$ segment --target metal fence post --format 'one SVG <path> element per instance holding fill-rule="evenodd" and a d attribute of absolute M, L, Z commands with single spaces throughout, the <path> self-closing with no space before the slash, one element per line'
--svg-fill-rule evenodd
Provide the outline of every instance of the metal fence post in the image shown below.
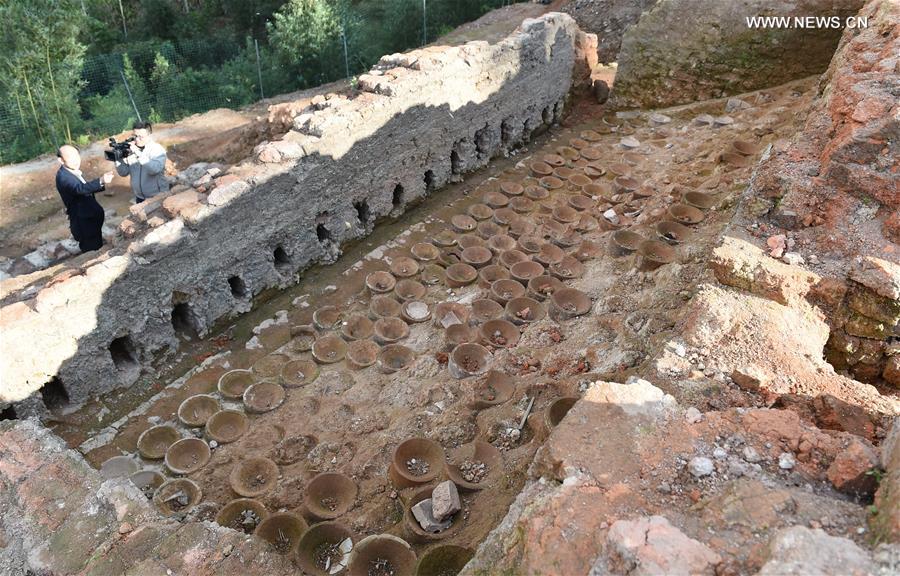
<path fill-rule="evenodd" d="M 427 44 L 427 0 L 422 0 L 423 8 L 423 46 Z"/>
<path fill-rule="evenodd" d="M 132 94 L 131 90 L 126 77 L 124 73 L 124 70 L 120 70 L 120 75 L 123 81 L 129 98 L 132 104 L 134 110 L 137 116 L 137 121 L 142 122 L 141 116 Z"/>
<path fill-rule="evenodd" d="M 260 95 L 260 99 L 265 99 L 264 94 L 262 80 L 261 67 L 260 54 L 258 44 L 258 40 L 254 38 L 254 43 L 255 47 L 258 75 Z"/>
<path fill-rule="evenodd" d="M 341 30 L 341 35 L 343 46 L 345 65 L 346 78 L 350 78 L 350 74 L 348 54 L 348 49 L 346 36 L 344 27 L 342 25 Z"/>

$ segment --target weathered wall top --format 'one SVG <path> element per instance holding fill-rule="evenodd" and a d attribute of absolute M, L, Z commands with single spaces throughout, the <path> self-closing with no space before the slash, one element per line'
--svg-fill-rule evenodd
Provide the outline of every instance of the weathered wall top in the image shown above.
<path fill-rule="evenodd" d="M 524 21 L 516 32 L 494 45 L 475 41 L 459 47 L 433 47 L 384 57 L 350 94 L 316 97 L 310 106 L 289 110 L 294 126 L 281 140 L 257 145 L 253 158 L 224 172 L 214 168 L 185 177 L 171 192 L 135 206 L 120 227 L 122 238 L 107 252 L 84 255 L 53 279 L 3 294 L 0 342 L 0 405 L 21 401 L 52 380 L 73 401 L 136 380 L 142 368 L 157 352 L 177 348 L 179 331 L 203 335 L 216 320 L 250 309 L 252 296 L 267 288 L 295 283 L 298 272 L 316 262 L 333 261 L 343 242 L 369 233 L 378 218 L 402 212 L 406 205 L 523 142 L 536 130 L 559 119 L 570 87 L 590 68 L 583 62 L 597 40 L 586 38 L 568 15 L 554 13 Z"/>

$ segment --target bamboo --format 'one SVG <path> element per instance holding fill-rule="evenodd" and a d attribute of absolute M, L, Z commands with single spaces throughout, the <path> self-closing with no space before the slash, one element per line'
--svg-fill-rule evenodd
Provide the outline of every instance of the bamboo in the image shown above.
<path fill-rule="evenodd" d="M 46 56 L 49 79 L 50 77 L 51 88 L 54 98 L 54 103 L 59 117 L 63 122 L 65 127 L 67 143 L 72 141 L 70 126 L 67 116 L 63 114 L 59 105 L 59 96 L 56 90 L 54 76 L 52 70 L 50 58 L 50 48 L 49 41 L 46 45 Z"/>
<path fill-rule="evenodd" d="M 33 116 L 35 120 L 36 126 L 40 140 L 47 143 L 42 131 L 31 91 L 27 75 L 24 70 L 20 69 L 19 71 L 25 84 Z"/>

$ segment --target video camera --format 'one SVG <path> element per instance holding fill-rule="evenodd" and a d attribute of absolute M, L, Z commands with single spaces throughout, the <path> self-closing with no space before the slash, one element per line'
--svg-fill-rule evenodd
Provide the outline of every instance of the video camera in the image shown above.
<path fill-rule="evenodd" d="M 110 161 L 118 161 L 129 155 L 131 143 L 136 139 L 132 136 L 121 142 L 117 142 L 114 137 L 109 137 L 109 143 L 110 149 L 104 151 L 106 159 Z"/>

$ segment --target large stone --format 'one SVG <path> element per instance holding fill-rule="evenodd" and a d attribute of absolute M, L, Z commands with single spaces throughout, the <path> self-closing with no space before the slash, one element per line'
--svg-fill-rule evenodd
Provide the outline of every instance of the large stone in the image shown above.
<path fill-rule="evenodd" d="M 421 500 L 421 501 L 412 506 L 411 510 L 414 517 L 424 531 L 432 533 L 437 533 L 447 529 L 452 525 L 450 519 L 444 520 L 437 519 L 434 513 L 432 498 Z"/>
<path fill-rule="evenodd" d="M 781 530 L 772 538 L 768 559 L 757 576 L 867 576 L 874 573 L 874 567 L 868 554 L 851 540 L 844 538 L 831 536 L 822 530 L 797 526 Z"/>
<path fill-rule="evenodd" d="M 631 377 L 623 384 L 602 381 L 594 383 L 584 395 L 584 401 L 591 402 L 615 404 L 624 410 L 626 414 L 660 415 L 667 411 L 674 409 L 676 402 L 674 398 L 647 381 L 636 377 Z"/>
<path fill-rule="evenodd" d="M 858 439 L 853 438 L 848 446 L 838 454 L 827 470 L 827 478 L 839 491 L 865 498 L 871 497 L 879 485 L 874 473 L 879 464 L 878 454 L 872 446 Z"/>
<path fill-rule="evenodd" d="M 872 256 L 866 256 L 855 263 L 850 272 L 850 278 L 872 290 L 877 294 L 885 298 L 896 301 L 900 298 L 900 264 Z"/>
<path fill-rule="evenodd" d="M 438 484 L 434 489 L 432 493 L 431 504 L 434 517 L 438 522 L 450 519 L 455 514 L 461 510 L 461 504 L 459 494 L 456 486 L 452 481 L 448 480 Z"/>
<path fill-rule="evenodd" d="M 716 573 L 716 567 L 721 561 L 721 557 L 704 544 L 687 536 L 661 516 L 652 516 L 629 520 L 621 520 L 614 523 L 609 529 L 608 540 L 611 564 L 624 573 L 634 576 L 666 575 L 679 576 L 705 575 L 712 576 Z"/>
<path fill-rule="evenodd" d="M 870 524 L 877 539 L 881 541 L 900 543 L 900 418 L 895 418 L 891 427 L 881 446 L 881 466 L 883 472 L 875 500 L 875 510 L 878 512 L 870 517 Z"/>

